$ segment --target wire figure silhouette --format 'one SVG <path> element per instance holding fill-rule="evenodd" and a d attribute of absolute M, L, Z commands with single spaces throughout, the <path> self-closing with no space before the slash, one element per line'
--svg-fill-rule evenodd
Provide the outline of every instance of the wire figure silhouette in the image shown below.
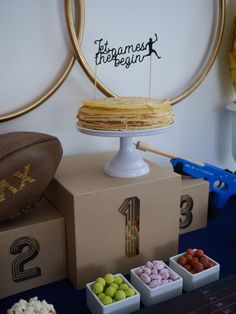
<path fill-rule="evenodd" d="M 144 57 L 151 56 L 152 53 L 154 53 L 157 57 L 159 59 L 162 57 L 158 55 L 155 49 L 153 49 L 153 44 L 158 41 L 158 37 L 156 33 L 155 34 L 155 40 L 154 40 L 151 38 L 149 38 L 149 40 L 146 45 L 146 49 L 148 48 L 149 51 L 148 54 L 144 55 Z"/>

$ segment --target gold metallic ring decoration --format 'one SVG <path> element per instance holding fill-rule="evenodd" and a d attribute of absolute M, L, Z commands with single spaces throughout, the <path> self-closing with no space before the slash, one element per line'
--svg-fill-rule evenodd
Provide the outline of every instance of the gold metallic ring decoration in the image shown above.
<path fill-rule="evenodd" d="M 72 56 L 69 56 L 67 61 L 64 67 L 60 72 L 56 79 L 43 93 L 43 94 L 32 101 L 21 107 L 21 109 L 14 110 L 7 113 L 1 114 L 0 115 L 0 122 L 2 122 L 10 120 L 16 118 L 25 114 L 29 112 L 34 109 L 40 105 L 53 95 L 56 91 L 63 83 L 70 72 L 73 66 L 76 59 L 72 50 Z M 82 39 L 82 37 L 83 21 L 78 18 L 78 35 L 76 35 L 78 39 L 77 38 L 78 43 L 80 43 Z M 78 10 L 79 12 L 79 7 Z"/>
<path fill-rule="evenodd" d="M 196 78 L 186 89 L 172 99 L 170 100 L 172 105 L 182 100 L 192 93 L 200 84 L 205 78 L 214 62 L 220 47 L 223 35 L 224 28 L 225 22 L 226 0 L 218 0 L 219 4 L 219 13 L 217 27 L 217 31 L 215 37 L 214 43 L 212 44 L 212 48 L 209 54 L 205 65 Z M 73 15 L 72 0 L 65 0 L 65 5 L 67 24 L 70 37 L 74 51 L 76 57 L 81 66 L 94 85 L 95 83 L 95 74 L 89 65 L 81 49 L 79 41 L 77 39 L 73 19 Z M 96 85 L 99 90 L 105 95 L 109 97 L 116 97 L 117 95 L 106 86 L 96 77 Z M 79 6 L 80 7 L 79 14 L 79 19 L 84 22 L 84 0 L 78 0 Z"/>

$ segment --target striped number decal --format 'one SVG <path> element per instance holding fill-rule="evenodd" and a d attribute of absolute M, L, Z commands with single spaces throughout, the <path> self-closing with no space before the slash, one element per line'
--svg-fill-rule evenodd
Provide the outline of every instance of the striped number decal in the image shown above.
<path fill-rule="evenodd" d="M 193 217 L 192 213 L 193 205 L 193 201 L 192 197 L 186 194 L 181 196 L 180 208 L 180 212 L 179 227 L 182 229 L 187 228 L 192 222 Z"/>
<path fill-rule="evenodd" d="M 139 198 L 135 197 L 130 197 L 125 200 L 120 207 L 119 210 L 125 217 L 125 252 L 127 256 L 134 256 L 139 254 L 139 243 L 140 211 L 140 202 Z"/>
<path fill-rule="evenodd" d="M 12 272 L 12 278 L 14 282 L 19 282 L 33 278 L 41 275 L 41 268 L 39 267 L 35 267 L 28 269 L 24 269 L 25 264 L 30 261 L 34 259 L 38 254 L 40 250 L 40 246 L 38 241 L 31 237 L 25 236 L 17 239 L 13 242 L 10 248 L 10 253 L 14 255 L 19 254 L 13 261 L 11 266 Z M 23 249 L 28 248 L 25 250 Z"/>

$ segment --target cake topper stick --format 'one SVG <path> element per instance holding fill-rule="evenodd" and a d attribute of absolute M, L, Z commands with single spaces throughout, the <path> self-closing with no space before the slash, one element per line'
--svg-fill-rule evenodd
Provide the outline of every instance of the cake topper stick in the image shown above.
<path fill-rule="evenodd" d="M 94 100 L 96 100 L 96 96 L 97 82 L 97 64 L 95 61 L 95 74 L 94 89 Z"/>
<path fill-rule="evenodd" d="M 148 49 L 148 53 L 143 57 L 147 57 L 150 56 L 150 60 L 149 77 L 149 98 L 151 98 L 151 91 L 152 69 L 152 54 L 154 53 L 159 60 L 162 57 L 158 55 L 156 51 L 153 47 L 153 44 L 158 41 L 158 37 L 156 33 L 155 34 L 155 39 L 153 40 L 151 36 L 149 39 L 149 40 L 146 45 L 146 49 Z"/>
<path fill-rule="evenodd" d="M 152 55 L 150 55 L 150 60 L 149 75 L 149 100 L 151 97 L 151 90 L 152 76 Z"/>

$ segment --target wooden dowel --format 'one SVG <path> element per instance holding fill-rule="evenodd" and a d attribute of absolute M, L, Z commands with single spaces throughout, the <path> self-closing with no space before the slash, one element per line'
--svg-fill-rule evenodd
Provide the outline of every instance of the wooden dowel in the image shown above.
<path fill-rule="evenodd" d="M 144 151 L 147 151 L 161 155 L 172 159 L 179 157 L 180 156 L 178 156 L 174 154 L 169 153 L 165 151 L 163 151 L 157 148 L 149 146 L 148 144 L 141 141 L 136 142 L 138 143 L 134 143 L 137 149 Z"/>
<path fill-rule="evenodd" d="M 185 158 L 175 154 L 164 151 L 161 150 L 150 146 L 148 144 L 141 141 L 136 142 L 138 143 L 134 143 L 137 149 L 144 151 L 147 151 L 161 155 L 172 159 L 179 158 L 181 158 L 199 165 L 202 166 L 204 166 L 204 163 L 197 161 L 194 160 L 189 158 Z"/>

